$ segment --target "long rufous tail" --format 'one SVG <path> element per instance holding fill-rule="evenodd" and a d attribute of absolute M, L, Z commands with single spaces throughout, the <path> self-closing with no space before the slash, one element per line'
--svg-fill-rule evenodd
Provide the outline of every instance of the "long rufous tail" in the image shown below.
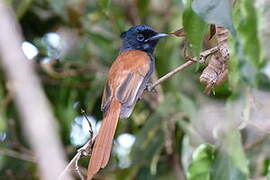
<path fill-rule="evenodd" d="M 116 129 L 120 113 L 121 108 L 121 104 L 117 100 L 113 99 L 108 110 L 106 113 L 104 118 L 100 129 L 96 139 L 95 142 L 90 160 L 88 168 L 87 179 L 87 180 L 91 180 L 96 173 L 102 168 L 104 168 L 107 164 L 109 160 L 112 146 L 113 139 Z"/>

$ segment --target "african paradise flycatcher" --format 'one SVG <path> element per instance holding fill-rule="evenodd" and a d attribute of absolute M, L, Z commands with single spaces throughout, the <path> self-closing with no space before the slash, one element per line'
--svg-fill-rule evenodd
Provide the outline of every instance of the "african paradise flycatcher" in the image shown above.
<path fill-rule="evenodd" d="M 87 180 L 92 179 L 94 175 L 98 172 L 100 168 L 104 168 L 107 164 L 109 160 L 112 146 L 113 139 L 119 118 L 128 118 L 131 114 L 136 103 L 141 96 L 143 92 L 147 87 L 151 76 L 155 68 L 154 49 L 160 38 L 168 36 L 168 34 L 158 33 L 150 27 L 145 25 L 138 25 L 140 26 L 135 26 L 124 32 L 119 36 L 124 40 L 118 56 L 111 66 L 103 94 L 101 109 L 104 114 L 103 122 L 97 136 L 94 144 L 90 162 L 88 167 Z"/>

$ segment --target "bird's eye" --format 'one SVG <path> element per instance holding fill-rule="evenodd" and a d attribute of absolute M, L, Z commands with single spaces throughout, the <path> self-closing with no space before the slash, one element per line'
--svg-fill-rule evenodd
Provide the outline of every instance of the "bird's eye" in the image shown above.
<path fill-rule="evenodd" d="M 138 34 L 137 37 L 138 42 L 139 41 L 143 41 L 144 39 L 144 38 L 143 34 Z"/>

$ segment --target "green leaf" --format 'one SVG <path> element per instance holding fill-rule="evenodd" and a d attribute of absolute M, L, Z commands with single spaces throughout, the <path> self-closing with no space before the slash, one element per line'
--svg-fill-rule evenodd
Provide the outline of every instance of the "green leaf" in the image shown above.
<path fill-rule="evenodd" d="M 267 180 L 270 180 L 270 166 L 269 164 L 268 169 Z"/>
<path fill-rule="evenodd" d="M 257 85 L 257 77 L 259 70 L 263 65 L 263 61 L 261 57 L 260 43 L 258 37 L 257 13 L 254 7 L 254 2 L 250 2 L 249 0 L 244 0 L 242 1 L 237 1 L 234 10 L 233 15 L 233 19 L 236 30 L 237 35 L 234 41 L 234 46 L 232 52 L 232 56 L 236 57 L 239 62 L 239 66 L 238 67 L 240 75 L 244 81 L 252 85 Z"/>
<path fill-rule="evenodd" d="M 232 32 L 231 33 L 235 34 L 235 32 L 232 21 L 231 14 L 231 5 L 229 1 L 230 0 L 193 0 L 192 5 L 193 10 L 209 24 L 216 24 L 228 29 Z"/>
<path fill-rule="evenodd" d="M 247 89 L 243 90 L 242 91 L 243 98 L 241 98 L 243 104 L 242 113 L 241 111 L 242 116 L 242 120 L 240 125 L 237 127 L 241 130 L 245 128 L 248 124 L 250 120 L 251 112 L 253 104 L 250 102 L 251 96 L 252 96 L 250 90 L 251 92 L 250 88 L 245 88 Z"/>
<path fill-rule="evenodd" d="M 237 92 L 236 91 L 240 86 L 239 87 L 240 80 L 239 63 L 239 62 L 236 56 L 237 56 L 237 55 L 234 48 L 231 48 L 231 55 L 229 63 L 229 70 L 228 79 L 229 85 L 233 93 Z M 230 44 L 232 44 L 232 41 L 230 41 Z"/>
<path fill-rule="evenodd" d="M 223 140 L 224 144 L 224 148 L 225 148 L 232 162 L 235 166 L 237 168 L 244 174 L 247 176 L 249 175 L 248 165 L 248 161 L 245 156 L 245 154 L 243 150 L 241 139 L 241 135 L 238 129 L 232 129 Z"/>
<path fill-rule="evenodd" d="M 219 141 L 223 143 L 222 144 L 218 151 L 211 175 L 212 179 L 225 180 L 246 180 L 249 175 L 248 162 L 248 161 L 243 150 L 241 139 L 241 135 L 238 129 L 234 127 L 234 126 L 230 124 L 230 120 L 237 117 L 233 116 L 230 109 L 228 109 L 228 113 L 230 113 L 228 119 L 227 131 L 223 136 L 219 137 Z"/>
<path fill-rule="evenodd" d="M 260 174 L 263 176 L 268 176 L 269 174 L 270 160 L 270 159 L 266 158 L 264 161 L 262 169 Z"/>
<path fill-rule="evenodd" d="M 240 139 L 240 134 L 238 131 L 232 130 L 232 132 L 228 132 L 226 136 L 222 140 L 222 145 L 220 148 L 216 149 L 213 145 L 205 144 L 200 145 L 194 152 L 192 157 L 192 161 L 188 168 L 187 175 L 187 180 L 237 180 L 246 180 L 249 174 L 248 169 L 248 163 L 243 152 Z"/>
<path fill-rule="evenodd" d="M 207 29 L 207 25 L 192 9 L 191 4 L 191 0 L 183 0 L 185 8 L 184 10 L 183 17 L 183 24 L 186 35 L 189 42 L 192 48 L 193 52 L 197 57 L 201 51 L 203 42 L 203 39 Z"/>
<path fill-rule="evenodd" d="M 214 164 L 213 165 L 212 173 L 211 175 L 211 179 L 216 180 L 247 180 L 246 176 L 240 170 L 240 169 L 235 166 L 230 157 L 227 153 L 223 151 L 219 151 L 217 154 L 217 156 Z"/>
<path fill-rule="evenodd" d="M 187 180 L 210 180 L 210 176 L 211 168 L 215 158 L 215 150 L 214 146 L 207 144 L 202 144 L 195 150 L 192 157 L 192 161 L 189 167 L 188 168 L 187 176 Z"/>
<path fill-rule="evenodd" d="M 235 22 L 237 31 L 237 35 L 240 36 L 238 40 L 242 46 L 243 50 L 243 54 L 247 60 L 253 64 L 255 66 L 259 68 L 262 62 L 261 56 L 260 53 L 260 45 L 258 37 L 258 33 L 257 14 L 254 6 L 254 2 L 249 0 L 242 0 L 244 1 L 239 1 L 238 8 L 239 8 L 235 14 L 233 15 L 237 18 L 241 17 L 240 19 L 236 19 L 237 22 Z"/>
<path fill-rule="evenodd" d="M 223 126 L 223 130 L 218 136 L 218 141 L 222 143 L 219 148 L 213 168 L 212 175 L 211 174 L 212 179 L 225 180 L 246 180 L 249 176 L 249 162 L 246 157 L 242 144 L 242 139 L 241 134 L 238 128 L 236 127 L 235 122 L 239 120 L 239 116 L 233 112 L 233 108 L 235 108 L 234 103 L 235 103 L 232 99 L 227 102 L 226 107 L 227 116 L 226 118 L 226 122 Z"/>

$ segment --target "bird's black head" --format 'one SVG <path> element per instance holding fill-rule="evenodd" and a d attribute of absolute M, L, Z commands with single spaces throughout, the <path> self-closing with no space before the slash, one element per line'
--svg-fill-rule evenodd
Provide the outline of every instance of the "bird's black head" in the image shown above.
<path fill-rule="evenodd" d="M 160 38 L 168 36 L 167 34 L 158 33 L 153 29 L 150 27 L 146 25 L 140 25 L 132 27 L 127 31 L 123 32 L 120 37 L 123 39 L 123 44 L 121 50 L 121 51 L 130 50 L 134 50 L 134 49 L 138 50 L 142 50 L 144 51 L 152 54 L 157 43 Z"/>

